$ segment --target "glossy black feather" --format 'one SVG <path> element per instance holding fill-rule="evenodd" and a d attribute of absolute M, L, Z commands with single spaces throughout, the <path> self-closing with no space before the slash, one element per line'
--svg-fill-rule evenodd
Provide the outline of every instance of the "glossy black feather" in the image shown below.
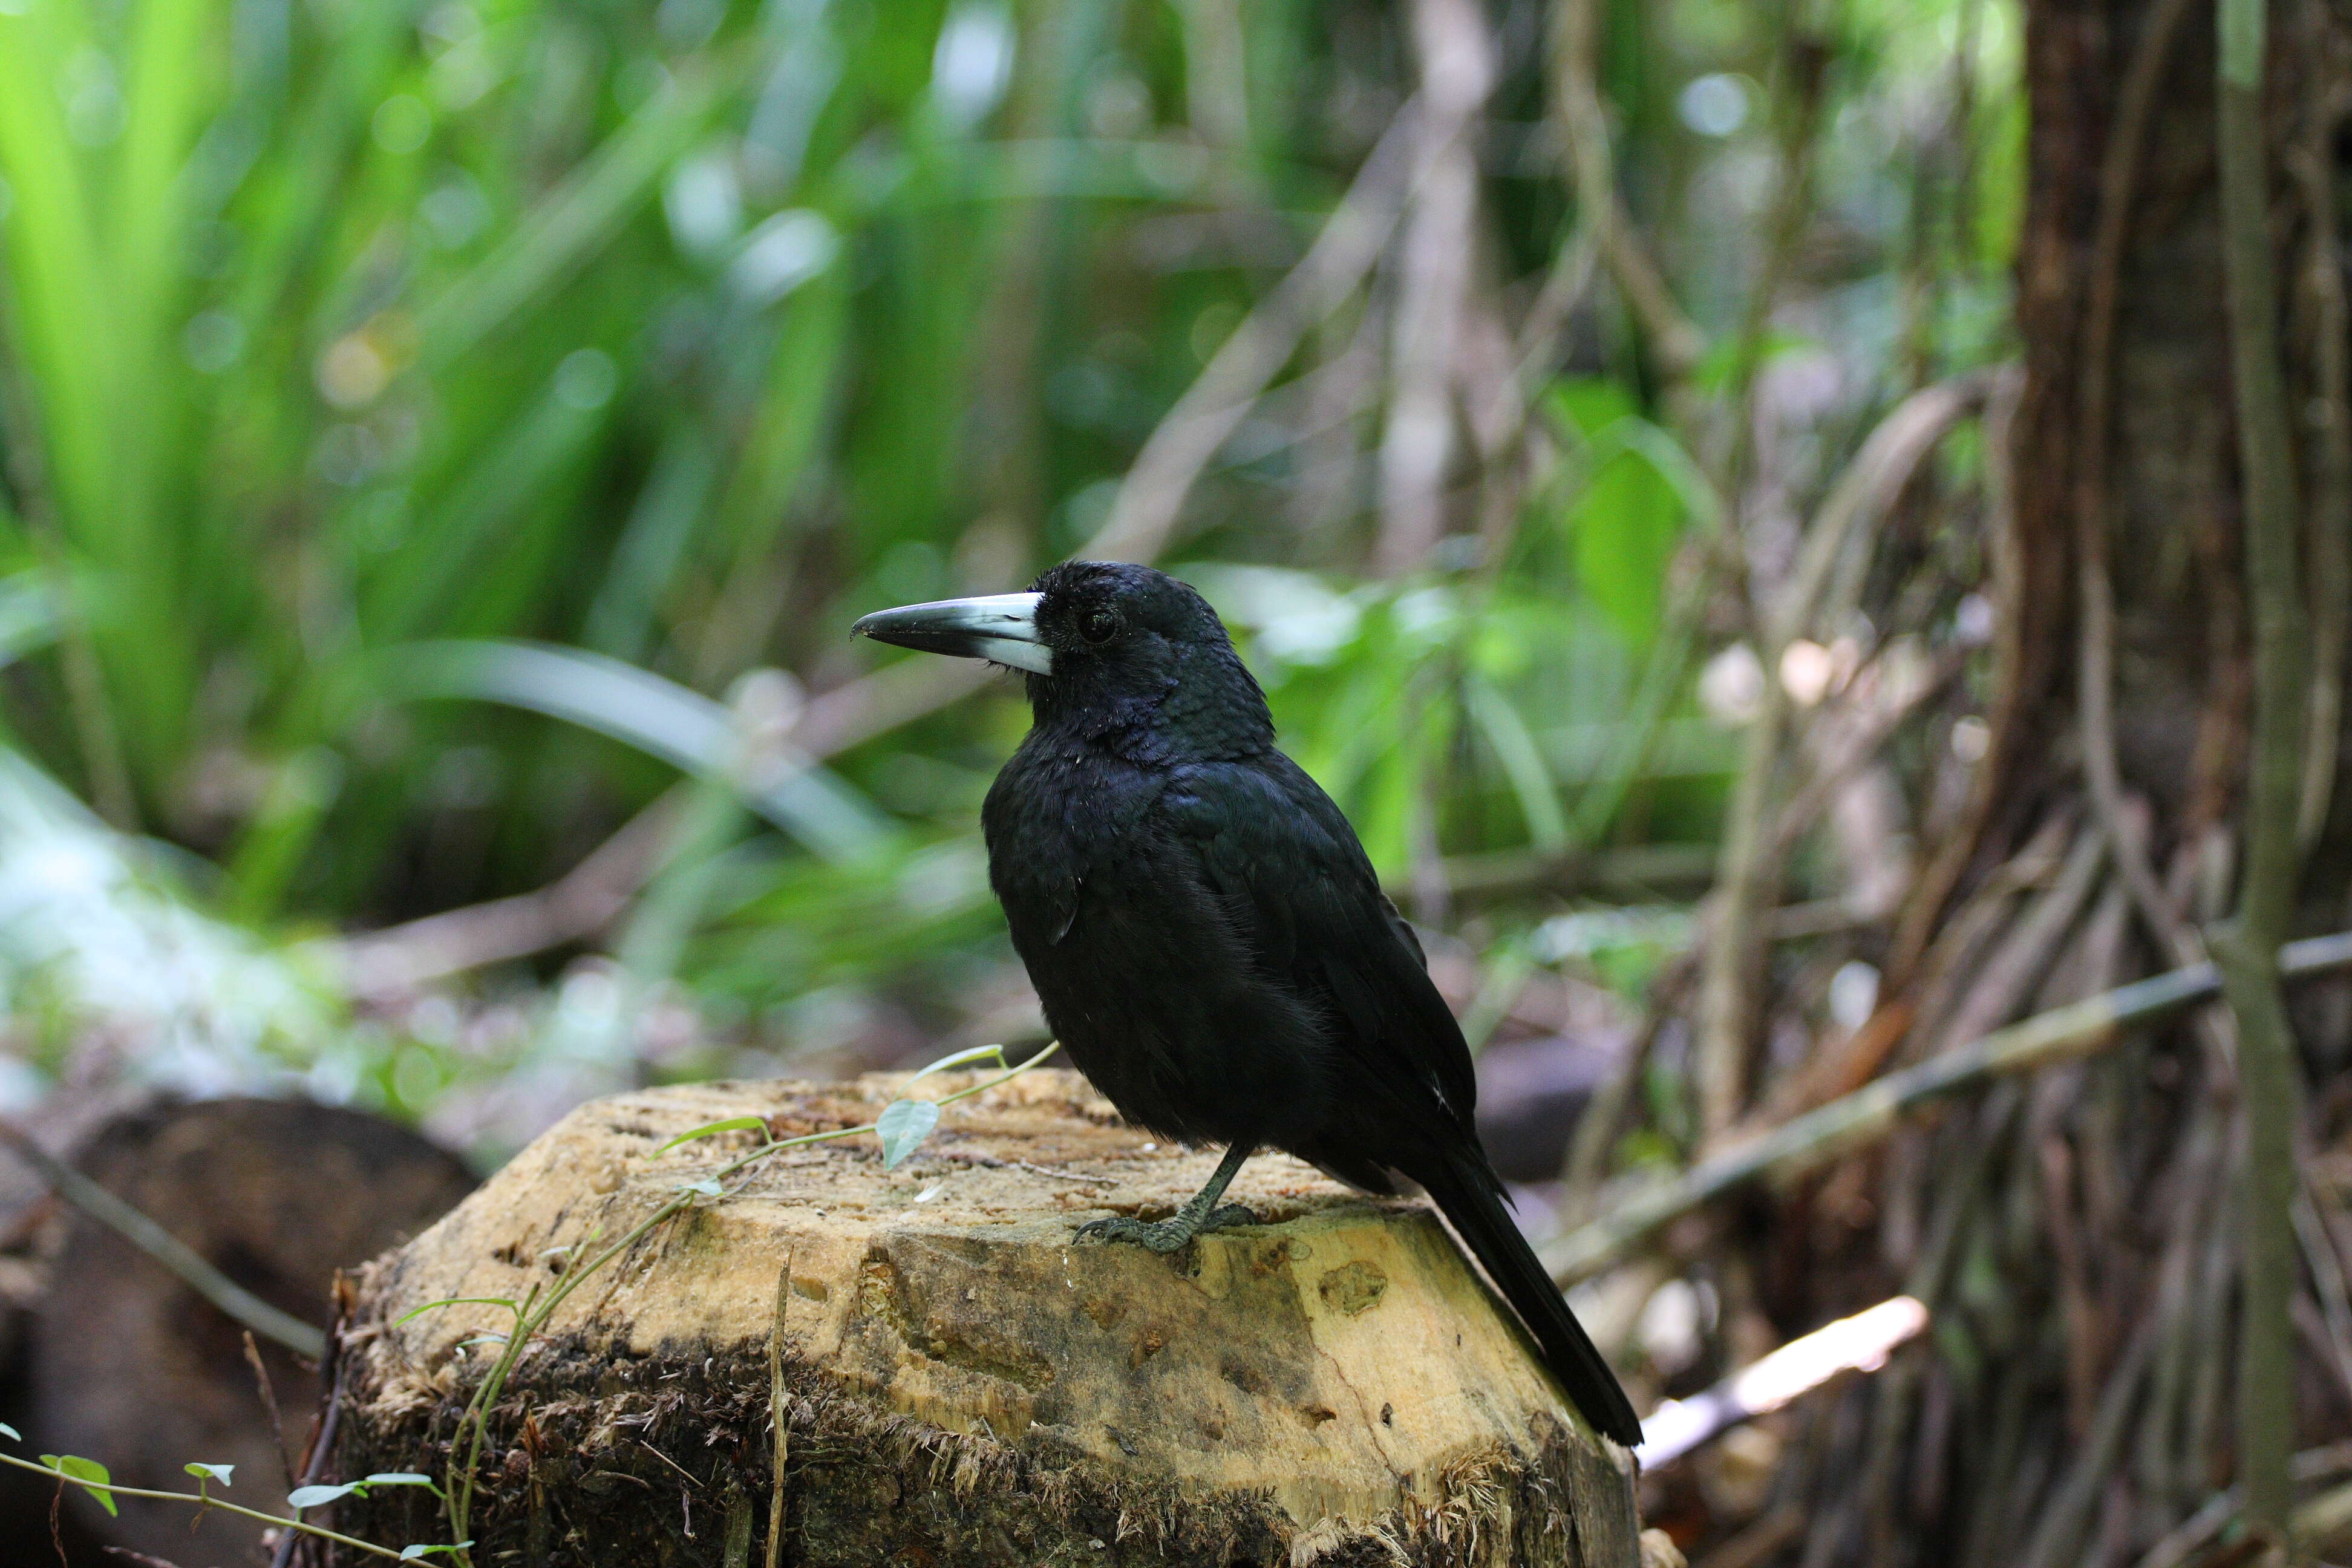
<path fill-rule="evenodd" d="M 1054 672 L 1027 678 L 1036 724 L 991 789 L 983 812 L 992 882 L 1051 1026 L 1074 1060 L 1129 1121 L 1177 1141 L 1284 1149 L 1368 1190 L 1391 1191 L 1399 1174 L 1429 1192 L 1531 1334 L 1550 1371 L 1593 1426 L 1623 1444 L 1638 1442 L 1638 1423 L 1620 1387 L 1509 1219 L 1501 1187 L 1474 1133 L 1475 1082 L 1469 1054 L 1410 929 L 1383 895 L 1353 829 L 1324 792 L 1276 747 L 1266 703 L 1207 605 L 1186 585 L 1142 567 L 1075 563 L 1041 577 L 1036 623 Z"/>

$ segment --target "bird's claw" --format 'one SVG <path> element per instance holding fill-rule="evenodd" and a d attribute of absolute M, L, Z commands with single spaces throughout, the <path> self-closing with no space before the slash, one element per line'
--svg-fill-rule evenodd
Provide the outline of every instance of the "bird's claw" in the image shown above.
<path fill-rule="evenodd" d="M 1257 1225 L 1260 1221 L 1254 1212 L 1240 1205 L 1229 1204 L 1219 1206 L 1196 1224 L 1188 1224 L 1181 1215 L 1162 1221 L 1146 1222 L 1129 1215 L 1114 1215 L 1084 1224 L 1076 1230 L 1076 1240 L 1131 1243 L 1160 1255 L 1178 1251 L 1202 1232 Z"/>

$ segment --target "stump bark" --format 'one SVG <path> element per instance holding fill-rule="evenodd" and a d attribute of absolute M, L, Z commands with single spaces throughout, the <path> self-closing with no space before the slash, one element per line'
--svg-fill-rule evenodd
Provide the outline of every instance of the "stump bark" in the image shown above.
<path fill-rule="evenodd" d="M 1204 1179 L 1216 1156 L 1154 1145 L 1071 1073 L 1038 1071 L 948 1108 L 929 1143 L 893 1173 L 866 1135 L 776 1155 L 742 1191 L 674 1219 L 578 1290 L 517 1364 L 479 1466 L 474 1559 L 483 1564 L 1215 1564 L 1460 1563 L 1629 1568 L 1639 1560 L 1630 1459 L 1582 1424 L 1425 1205 L 1357 1195 L 1285 1157 L 1253 1160 L 1231 1194 L 1266 1223 L 1202 1237 L 1174 1256 L 1072 1240 L 1076 1225 L 1108 1213 L 1170 1213 Z M 664 1142 L 698 1124 L 758 1114 L 782 1137 L 870 1122 L 905 1080 L 880 1074 L 851 1084 L 727 1083 L 618 1095 L 578 1110 L 434 1228 L 366 1270 L 344 1339 L 350 1392 L 340 1426 L 338 1474 L 443 1468 L 453 1427 L 496 1348 L 462 1342 L 503 1326 L 499 1309 L 460 1305 L 399 1321 L 425 1302 L 456 1297 L 517 1298 L 551 1275 L 549 1249 L 625 1235 L 679 1188 L 752 1145 L 756 1133 L 729 1133 L 656 1157 Z M 446 1539 L 437 1502 L 419 1489 L 387 1489 L 339 1504 L 338 1527 L 395 1546 Z M 772 1468 L 769 1349 L 779 1304 L 788 1456 L 780 1489 Z M 782 1493 L 781 1557 L 767 1556 L 770 1509 Z"/>

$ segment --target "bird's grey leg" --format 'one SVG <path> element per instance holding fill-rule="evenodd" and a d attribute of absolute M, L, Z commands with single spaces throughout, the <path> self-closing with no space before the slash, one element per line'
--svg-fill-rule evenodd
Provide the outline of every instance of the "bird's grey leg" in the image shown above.
<path fill-rule="evenodd" d="M 1219 1205 L 1220 1198 L 1255 1149 L 1255 1145 L 1236 1144 L 1230 1146 L 1217 1169 L 1202 1189 L 1173 1215 L 1164 1221 L 1146 1222 L 1124 1215 L 1087 1223 L 1077 1229 L 1077 1238 L 1130 1242 L 1160 1254 L 1180 1250 L 1200 1232 L 1260 1223 L 1255 1214 L 1240 1205 Z"/>

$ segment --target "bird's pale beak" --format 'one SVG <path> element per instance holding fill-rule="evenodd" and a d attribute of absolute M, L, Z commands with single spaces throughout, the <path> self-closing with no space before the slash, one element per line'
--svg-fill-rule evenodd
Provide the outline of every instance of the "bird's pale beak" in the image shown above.
<path fill-rule="evenodd" d="M 1034 592 L 932 602 L 877 612 L 857 620 L 852 633 L 905 647 L 959 657 L 979 658 L 1043 675 L 1052 673 L 1052 651 L 1039 640 L 1035 614 L 1042 595 Z"/>

